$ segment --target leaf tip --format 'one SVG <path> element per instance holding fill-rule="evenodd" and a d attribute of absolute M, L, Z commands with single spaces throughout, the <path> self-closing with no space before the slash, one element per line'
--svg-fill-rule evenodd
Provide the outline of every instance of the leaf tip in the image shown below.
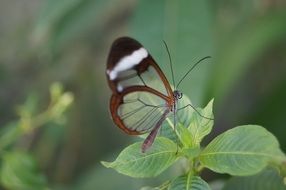
<path fill-rule="evenodd" d="M 105 167 L 108 168 L 112 167 L 111 164 L 112 166 L 112 162 L 101 161 L 100 163 Z"/>
<path fill-rule="evenodd" d="M 213 108 L 214 98 L 212 98 L 207 105 L 207 107 L 210 106 L 212 106 Z"/>

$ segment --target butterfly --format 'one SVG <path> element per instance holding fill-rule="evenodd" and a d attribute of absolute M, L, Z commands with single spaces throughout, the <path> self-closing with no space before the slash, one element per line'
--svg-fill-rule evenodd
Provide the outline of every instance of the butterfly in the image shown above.
<path fill-rule="evenodd" d="M 122 37 L 115 40 L 112 45 L 109 53 L 107 62 L 106 75 L 109 86 L 112 91 L 112 95 L 110 99 L 110 105 L 109 107 L 112 118 L 115 124 L 126 133 L 130 135 L 141 135 L 149 132 L 149 134 L 144 141 L 141 148 L 143 153 L 154 144 L 153 143 L 163 122 L 170 114 L 174 114 L 174 123 L 176 114 L 178 102 L 182 97 L 184 95 L 178 90 L 173 90 L 165 75 L 152 57 L 144 47 L 137 41 L 129 37 Z M 199 62 L 206 58 L 206 57 L 199 61 Z M 185 76 L 189 73 L 188 71 Z"/>

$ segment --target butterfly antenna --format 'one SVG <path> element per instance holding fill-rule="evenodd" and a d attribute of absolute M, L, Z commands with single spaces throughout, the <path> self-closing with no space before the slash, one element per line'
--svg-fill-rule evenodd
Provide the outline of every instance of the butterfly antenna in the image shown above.
<path fill-rule="evenodd" d="M 176 90 L 178 88 L 181 83 L 192 70 L 200 63 L 204 60 L 210 58 L 211 58 L 211 56 L 207 56 L 201 59 L 192 66 L 181 79 L 178 83 L 176 87 Z"/>
<path fill-rule="evenodd" d="M 170 52 L 168 48 L 167 44 L 163 39 L 163 42 L 167 51 L 168 54 L 170 67 L 172 76 L 172 80 L 174 88 L 176 89 L 176 86 L 174 77 L 174 73 L 172 61 L 170 54 Z"/>

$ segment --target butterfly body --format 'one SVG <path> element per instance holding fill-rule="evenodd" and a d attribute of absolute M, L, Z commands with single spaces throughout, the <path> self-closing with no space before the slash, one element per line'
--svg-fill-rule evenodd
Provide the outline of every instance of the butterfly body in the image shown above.
<path fill-rule="evenodd" d="M 142 152 L 145 152 L 152 144 L 163 122 L 171 113 L 176 114 L 178 100 L 182 97 L 182 93 L 177 90 L 173 91 L 165 75 L 148 52 L 140 43 L 133 39 L 128 37 L 123 37 L 114 41 L 109 54 L 107 64 L 106 75 L 109 86 L 113 92 L 110 101 L 110 110 L 112 118 L 115 124 L 126 133 L 132 135 L 139 135 L 150 132 L 142 146 Z"/>

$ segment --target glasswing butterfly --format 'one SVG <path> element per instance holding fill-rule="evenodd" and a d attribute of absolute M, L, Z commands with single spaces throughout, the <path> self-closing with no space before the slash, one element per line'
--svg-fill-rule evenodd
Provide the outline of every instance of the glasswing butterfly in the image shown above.
<path fill-rule="evenodd" d="M 198 61 L 182 78 L 178 84 L 173 91 L 166 77 L 155 61 L 145 48 L 137 41 L 129 37 L 121 37 L 114 41 L 108 56 L 106 74 L 109 86 L 113 92 L 110 101 L 110 110 L 112 118 L 115 124 L 126 133 L 130 135 L 140 135 L 150 132 L 149 134 L 142 144 L 142 152 L 144 152 L 152 145 L 161 126 L 165 119 L 172 113 L 174 116 L 174 127 L 175 125 L 178 101 L 182 98 L 182 93 L 176 89 L 182 81 L 195 66 L 204 59 L 209 58 L 209 56 Z M 178 109 L 182 109 L 190 105 L 194 109 L 195 109 L 191 104 Z M 172 71 L 172 78 L 174 84 L 173 69 Z M 171 60 L 170 58 L 171 70 L 172 68 Z M 168 50 L 169 59 L 170 55 Z"/>

